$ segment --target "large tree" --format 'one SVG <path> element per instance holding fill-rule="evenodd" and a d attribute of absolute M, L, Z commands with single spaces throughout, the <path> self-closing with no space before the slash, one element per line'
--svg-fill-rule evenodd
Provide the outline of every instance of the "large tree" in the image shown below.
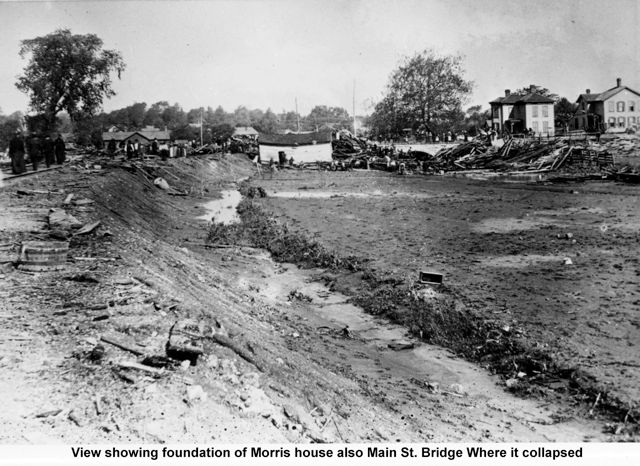
<path fill-rule="evenodd" d="M 375 123 L 379 122 L 385 125 L 393 124 L 391 133 L 399 133 L 403 128 L 422 129 L 434 132 L 439 132 L 458 122 L 448 121 L 454 116 L 458 118 L 461 108 L 472 88 L 472 83 L 463 78 L 462 59 L 458 56 L 442 56 L 431 50 L 426 50 L 411 57 L 406 57 L 403 63 L 392 73 L 385 98 L 376 108 L 372 120 Z M 380 132 L 390 128 L 376 128 Z M 387 115 L 379 115 L 380 111 Z"/>
<path fill-rule="evenodd" d="M 78 121 L 81 117 L 94 115 L 101 106 L 104 99 L 115 95 L 112 86 L 112 74 L 116 73 L 119 79 L 125 67 L 120 53 L 114 50 L 102 50 L 103 41 L 94 34 L 74 35 L 66 28 L 44 36 L 21 41 L 20 55 L 23 59 L 29 56 L 29 62 L 16 83 L 17 88 L 28 95 L 30 108 L 43 115 L 50 129 L 54 128 L 56 115 L 63 110 L 67 112 L 73 121 Z"/>
<path fill-rule="evenodd" d="M 558 126 L 562 126 L 565 131 L 568 131 L 569 124 L 575 115 L 578 108 L 578 104 L 570 102 L 566 97 L 561 97 L 554 105 L 554 111 L 555 119 L 558 124 Z"/>
<path fill-rule="evenodd" d="M 278 126 L 278 121 L 277 117 L 273 111 L 269 107 L 255 127 L 255 129 L 261 132 L 266 133 L 272 134 L 277 132 Z"/>
<path fill-rule="evenodd" d="M 334 127 L 337 129 L 353 129 L 353 120 L 346 109 L 339 107 L 329 107 L 325 105 L 316 105 L 304 119 L 305 125 L 308 129 L 314 129 L 319 128 L 323 125 L 329 125 Z"/>
<path fill-rule="evenodd" d="M 475 105 L 467 109 L 464 119 L 464 128 L 470 135 L 475 136 L 478 132 L 478 130 L 483 128 L 486 126 L 486 122 L 491 119 L 491 113 L 490 109 L 482 110 L 482 105 Z"/>

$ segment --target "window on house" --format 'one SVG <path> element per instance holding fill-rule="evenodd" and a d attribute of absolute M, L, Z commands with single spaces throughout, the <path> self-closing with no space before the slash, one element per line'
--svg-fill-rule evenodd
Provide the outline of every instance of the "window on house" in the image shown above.
<path fill-rule="evenodd" d="M 623 117 L 619 117 L 618 120 L 618 125 L 620 128 L 624 128 L 625 126 L 625 120 L 627 120 Z"/>
<path fill-rule="evenodd" d="M 542 116 L 544 117 L 548 117 L 548 107 L 547 105 L 543 105 L 542 108 Z"/>
<path fill-rule="evenodd" d="M 634 126 L 636 122 L 636 117 L 629 117 L 628 120 L 628 125 L 630 126 Z"/>
<path fill-rule="evenodd" d="M 533 121 L 532 124 L 532 128 L 535 133 L 537 133 L 539 130 L 538 123 L 537 121 Z"/>
<path fill-rule="evenodd" d="M 532 108 L 532 117 L 537 118 L 538 116 L 538 107 L 537 105 L 533 105 Z"/>
<path fill-rule="evenodd" d="M 625 103 L 622 101 L 618 102 L 617 103 L 617 112 L 624 112 L 625 110 Z"/>
<path fill-rule="evenodd" d="M 635 110 L 635 101 L 629 101 L 628 104 L 628 111 L 630 112 L 634 112 Z"/>
<path fill-rule="evenodd" d="M 549 129 L 548 125 L 548 121 L 543 121 L 543 133 L 548 133 Z"/>
<path fill-rule="evenodd" d="M 608 120 L 608 125 L 611 127 L 616 127 L 616 121 L 615 117 L 609 117 Z"/>
<path fill-rule="evenodd" d="M 608 104 L 608 111 L 610 112 L 614 112 L 615 110 L 615 103 L 612 101 L 611 100 Z"/>

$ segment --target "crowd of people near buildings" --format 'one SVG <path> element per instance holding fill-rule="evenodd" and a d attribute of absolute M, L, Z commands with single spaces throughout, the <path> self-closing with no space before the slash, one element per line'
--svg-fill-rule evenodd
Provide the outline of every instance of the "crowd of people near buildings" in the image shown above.
<path fill-rule="evenodd" d="M 435 133 L 429 132 L 421 133 L 414 138 L 413 139 L 417 142 L 429 144 L 433 144 L 450 143 L 458 141 L 468 141 L 470 137 L 469 133 L 465 131 L 458 133 L 454 131 L 447 131 L 440 133 Z M 392 144 L 397 142 L 408 143 L 410 142 L 410 137 L 406 135 L 401 137 L 394 137 L 390 136 L 384 137 L 380 135 L 373 139 L 379 143 L 386 145 Z"/>
<path fill-rule="evenodd" d="M 185 141 L 159 141 L 155 138 L 149 142 L 145 140 L 136 139 L 117 142 L 113 139 L 106 141 L 106 151 L 110 156 L 114 156 L 118 154 L 124 154 L 127 159 L 135 159 L 142 158 L 147 155 L 158 156 L 165 160 L 169 158 L 176 158 L 189 156 L 201 148 L 197 140 Z M 207 145 L 209 147 L 213 146 L 213 151 L 220 151 L 224 152 L 230 148 L 230 141 L 222 141 L 219 143 Z"/>
<path fill-rule="evenodd" d="M 159 156 L 163 159 L 187 156 L 197 149 L 198 145 L 195 140 L 183 142 L 160 141 L 153 139 L 150 143 L 146 141 L 141 141 L 138 139 L 116 142 L 113 138 L 106 143 L 106 150 L 109 155 L 114 156 L 118 153 L 123 153 L 128 160 L 132 159 L 141 158 L 147 155 Z"/>

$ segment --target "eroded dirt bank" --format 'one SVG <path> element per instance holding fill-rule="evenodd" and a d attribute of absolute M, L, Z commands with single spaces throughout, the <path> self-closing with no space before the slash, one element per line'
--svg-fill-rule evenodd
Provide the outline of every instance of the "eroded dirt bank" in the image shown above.
<path fill-rule="evenodd" d="M 365 315 L 316 280 L 319 270 L 301 271 L 292 266 L 275 264 L 264 252 L 246 247 L 205 248 L 208 224 L 198 217 L 206 212 L 203 206 L 223 189 L 233 189 L 239 180 L 251 174 L 251 165 L 240 155 L 221 160 L 186 159 L 134 169 L 100 160 L 101 168 L 66 167 L 56 172 L 15 180 L 0 189 L 0 230 L 5 254 L 14 256 L 21 241 L 60 236 L 46 225 L 49 208 L 61 208 L 84 223 L 102 221 L 91 234 L 71 237 L 69 259 L 63 271 L 30 273 L 3 264 L 0 312 L 5 323 L 0 329 L 0 389 L 5 407 L 0 414 L 0 441 L 6 443 L 143 442 L 476 441 L 546 441 L 606 439 L 601 422 L 576 418 L 573 410 L 551 401 L 522 400 L 500 389 L 488 373 L 447 353 L 404 335 L 404 329 Z M 196 367 L 172 363 L 154 371 L 126 367 L 153 355 L 162 364 L 170 326 L 187 317 L 222 327 L 237 351 L 208 341 Z M 172 196 L 150 184 L 148 176 L 160 175 L 187 196 Z M 105 335 L 128 343 L 140 356 L 99 340 Z M 411 343 L 416 347 L 401 351 L 391 350 L 388 342 Z M 92 202 L 63 203 L 69 194 Z"/>

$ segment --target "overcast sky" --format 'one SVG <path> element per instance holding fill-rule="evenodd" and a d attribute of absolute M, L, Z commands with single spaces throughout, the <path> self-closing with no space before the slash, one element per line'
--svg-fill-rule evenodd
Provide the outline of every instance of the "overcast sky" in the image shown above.
<path fill-rule="evenodd" d="M 75 34 L 96 33 L 104 42 L 104 48 L 120 50 L 128 67 L 120 80 L 113 83 L 117 96 L 103 103 L 107 112 L 137 102 L 153 103 L 162 100 L 180 103 L 184 109 L 222 105 L 228 112 L 240 105 L 277 111 L 294 110 L 296 97 L 302 115 L 318 104 L 346 107 L 351 113 L 355 79 L 357 114 L 370 112 L 372 102 L 379 101 L 392 70 L 398 65 L 402 57 L 430 47 L 443 54 L 462 53 L 467 77 L 476 85 L 467 105 L 483 104 L 511 89 L 535 83 L 573 100 L 586 88 L 598 93 L 614 86 L 617 76 L 627 85 L 640 91 L 640 2 L 636 0 L 452 0 L 372 0 L 156 1 L 60 1 L 0 2 L 0 107 L 5 114 L 27 109 L 27 99 L 13 85 L 25 64 L 18 56 L 19 42 L 68 27 Z"/>

